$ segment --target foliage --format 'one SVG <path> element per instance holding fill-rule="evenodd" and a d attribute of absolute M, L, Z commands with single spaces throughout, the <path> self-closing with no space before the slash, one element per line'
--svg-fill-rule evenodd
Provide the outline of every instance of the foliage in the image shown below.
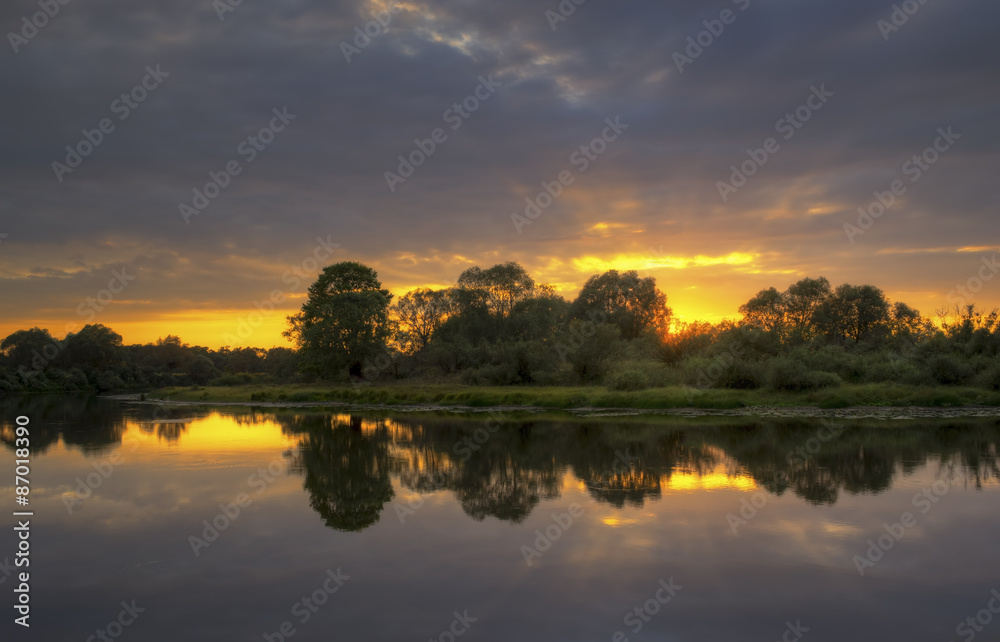
<path fill-rule="evenodd" d="M 625 340 L 633 340 L 649 330 L 665 333 L 669 325 L 672 313 L 666 304 L 666 297 L 657 287 L 654 277 L 640 278 L 635 270 L 620 273 L 616 270 L 610 270 L 602 274 L 589 277 L 571 308 L 571 317 L 578 319 L 590 319 L 596 314 L 606 315 L 607 322 L 616 325 Z"/>
<path fill-rule="evenodd" d="M 583 384 L 608 386 L 613 394 L 649 394 L 663 386 L 688 386 L 683 393 L 666 393 L 673 405 L 735 403 L 727 394 L 820 395 L 815 402 L 835 406 L 850 398 L 841 387 L 896 383 L 908 386 L 951 386 L 977 386 L 987 403 L 1000 389 L 1000 318 L 971 304 L 938 311 L 938 325 L 904 302 L 890 302 L 876 286 L 843 284 L 833 289 L 826 278 L 803 278 L 784 289 L 764 288 L 742 306 L 743 318 L 716 323 L 676 322 L 668 329 L 670 310 L 654 279 L 614 270 L 590 277 L 575 299 L 567 302 L 552 286 L 536 282 L 519 263 L 502 263 L 485 269 L 475 266 L 463 271 L 453 287 L 435 290 L 417 288 L 393 301 L 373 270 L 356 262 L 327 266 L 309 290 L 309 299 L 293 317 L 287 335 L 296 339 L 300 348 L 229 346 L 215 350 L 186 344 L 173 334 L 144 345 L 124 345 L 122 337 L 106 326 L 93 323 L 58 340 L 43 328 L 19 330 L 0 341 L 0 392 L 143 389 L 173 386 L 288 384 L 355 375 L 354 385 L 397 379 L 455 385 L 535 387 Z M 938 404 L 973 398 L 965 393 L 927 392 L 923 401 Z M 885 401 L 871 392 L 864 402 Z M 482 395 L 468 401 L 487 403 Z"/>
<path fill-rule="evenodd" d="M 616 391 L 636 391 L 648 388 L 650 384 L 649 378 L 646 373 L 641 370 L 635 369 L 627 369 L 616 372 L 609 376 L 606 385 L 608 389 Z"/>
<path fill-rule="evenodd" d="M 342 262 L 325 268 L 308 290 L 308 298 L 298 314 L 288 317 L 291 328 L 284 334 L 296 341 L 306 369 L 321 376 L 334 377 L 350 374 L 360 376 L 366 359 L 371 358 L 383 350 L 391 334 L 391 328 L 388 311 L 392 295 L 382 287 L 374 270 L 357 262 Z"/>

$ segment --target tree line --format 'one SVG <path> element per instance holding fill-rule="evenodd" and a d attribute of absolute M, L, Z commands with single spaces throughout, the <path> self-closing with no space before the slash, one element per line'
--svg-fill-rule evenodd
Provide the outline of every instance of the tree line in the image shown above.
<path fill-rule="evenodd" d="M 210 348 L 186 345 L 174 335 L 143 345 L 124 345 L 122 337 L 106 326 L 94 323 L 58 341 L 45 329 L 18 330 L 0 342 L 0 391 L 88 389 L 107 390 L 155 388 L 170 385 L 229 385 L 254 382 L 370 382 L 402 379 L 481 385 L 603 385 L 618 391 L 670 385 L 785 390 L 806 390 L 852 383 L 895 382 L 912 385 L 973 385 L 1000 390 L 1000 325 L 996 309 L 985 313 L 973 304 L 938 311 L 938 323 L 903 302 L 891 302 L 876 286 L 844 284 L 834 288 L 826 278 L 803 278 L 784 289 L 763 289 L 738 309 L 742 318 L 714 324 L 676 321 L 655 279 L 630 271 L 611 270 L 589 277 L 573 301 L 560 296 L 551 285 L 538 282 L 516 261 L 462 271 L 452 288 L 416 288 L 397 298 L 383 287 L 375 270 L 358 262 L 343 262 L 323 268 L 300 311 L 289 317 L 285 334 L 297 348 Z"/>

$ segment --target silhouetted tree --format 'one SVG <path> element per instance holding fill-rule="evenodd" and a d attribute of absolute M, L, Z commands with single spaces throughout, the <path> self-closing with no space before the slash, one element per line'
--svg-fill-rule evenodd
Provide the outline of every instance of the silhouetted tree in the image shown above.
<path fill-rule="evenodd" d="M 356 377 L 361 375 L 364 361 L 381 351 L 392 332 L 388 312 L 392 296 L 388 290 L 383 289 L 374 270 L 357 262 L 342 262 L 325 268 L 308 291 L 308 298 L 298 314 L 288 317 L 291 327 L 283 334 L 297 341 L 305 368 L 324 376 L 336 376 L 348 372 Z"/>

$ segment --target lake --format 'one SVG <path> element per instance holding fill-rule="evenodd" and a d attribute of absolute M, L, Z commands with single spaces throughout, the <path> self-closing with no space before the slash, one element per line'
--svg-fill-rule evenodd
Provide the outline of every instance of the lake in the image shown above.
<path fill-rule="evenodd" d="M 636 416 L 595 418 L 503 412 L 475 416 L 392 412 L 354 414 L 317 409 L 230 409 L 130 403 L 97 398 L 36 396 L 0 400 L 5 469 L 0 496 L 15 511 L 13 478 L 16 416 L 30 419 L 30 633 L 12 623 L 17 611 L 7 607 L 3 639 L 66 640 L 260 640 L 680 641 L 1000 640 L 1000 486 L 997 454 L 1000 420 L 993 418 L 899 421 Z M 0 540 L 0 583 L 10 601 L 17 534 L 9 526 Z"/>

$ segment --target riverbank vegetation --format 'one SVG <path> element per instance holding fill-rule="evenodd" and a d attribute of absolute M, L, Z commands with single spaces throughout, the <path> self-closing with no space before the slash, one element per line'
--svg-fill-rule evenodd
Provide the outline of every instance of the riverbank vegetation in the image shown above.
<path fill-rule="evenodd" d="M 113 329 L 93 323 L 59 341 L 39 327 L 15 332 L 0 342 L 0 391 L 115 390 L 213 386 L 212 399 L 225 400 L 217 388 L 230 387 L 234 395 L 368 402 L 423 403 L 447 400 L 468 405 L 518 403 L 555 407 L 615 405 L 614 399 L 643 407 L 714 404 L 720 407 L 774 403 L 869 404 L 879 402 L 934 405 L 992 403 L 1000 389 L 1000 328 L 996 310 L 987 312 L 966 301 L 938 311 L 934 320 L 903 302 L 891 302 L 875 285 L 832 285 L 824 278 L 804 278 L 784 288 L 763 289 L 739 308 L 740 318 L 715 324 L 677 322 L 655 279 L 613 270 L 589 278 L 575 299 L 567 301 L 550 286 L 536 282 L 518 263 L 464 270 L 451 289 L 416 289 L 394 299 L 371 268 L 352 261 L 326 267 L 312 286 L 300 311 L 289 318 L 288 334 L 298 349 L 231 346 L 218 349 L 187 345 L 177 336 L 167 336 L 149 345 L 126 345 Z"/>

